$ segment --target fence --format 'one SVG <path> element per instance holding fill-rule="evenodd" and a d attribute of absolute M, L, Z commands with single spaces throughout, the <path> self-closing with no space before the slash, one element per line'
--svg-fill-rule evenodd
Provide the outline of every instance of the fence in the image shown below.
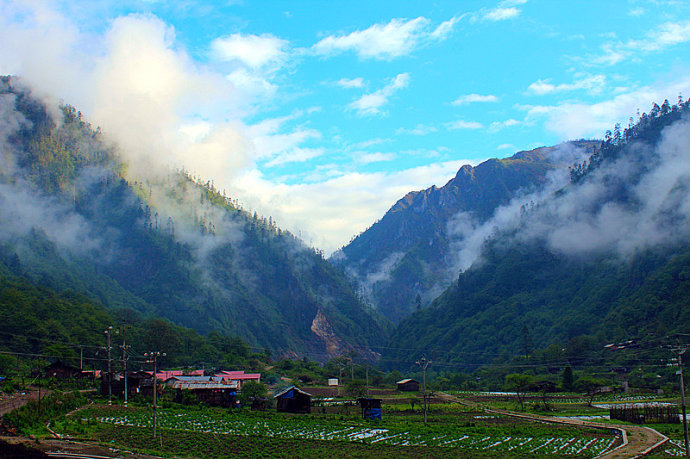
<path fill-rule="evenodd" d="M 614 419 L 638 424 L 653 423 L 680 423 L 680 418 L 677 406 L 648 405 L 640 406 L 619 405 L 610 407 L 609 410 L 610 419 Z"/>

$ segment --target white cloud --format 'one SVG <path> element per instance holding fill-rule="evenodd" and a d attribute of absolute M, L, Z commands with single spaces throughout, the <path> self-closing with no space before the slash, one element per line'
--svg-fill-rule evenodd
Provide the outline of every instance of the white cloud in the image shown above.
<path fill-rule="evenodd" d="M 337 176 L 317 183 L 305 183 L 296 185 L 278 184 L 267 181 L 258 170 L 250 171 L 237 181 L 237 193 L 245 198 L 249 207 L 265 215 L 272 215 L 282 227 L 288 229 L 295 234 L 301 234 L 306 242 L 321 248 L 330 253 L 348 242 L 352 236 L 364 230 L 383 215 L 394 203 L 410 191 L 428 188 L 432 185 L 442 186 L 455 175 L 460 167 L 465 164 L 477 165 L 477 160 L 456 160 L 388 173 L 341 173 Z M 335 175 L 332 165 L 327 172 L 331 175 Z"/>
<path fill-rule="evenodd" d="M 268 119 L 247 127 L 247 134 L 252 140 L 252 147 L 253 157 L 257 160 L 266 161 L 265 166 L 270 167 L 292 162 L 303 162 L 323 154 L 324 150 L 320 148 L 310 148 L 302 146 L 305 142 L 323 137 L 318 130 L 305 127 L 298 127 L 287 132 L 284 127 L 286 123 L 302 116 L 303 112 L 296 112 L 288 116 Z"/>
<path fill-rule="evenodd" d="M 301 148 L 297 147 L 290 150 L 282 152 L 264 165 L 267 167 L 273 167 L 288 163 L 301 162 L 305 162 L 323 155 L 325 151 L 323 148 Z"/>
<path fill-rule="evenodd" d="M 228 63 L 232 66 L 227 77 L 251 102 L 262 102 L 273 97 L 278 89 L 271 81 L 279 70 L 287 64 L 289 56 L 289 42 L 269 34 L 255 35 L 232 34 L 228 36 L 217 38 L 211 42 L 211 55 L 219 62 Z"/>
<path fill-rule="evenodd" d="M 521 13 L 520 9 L 514 7 L 510 7 L 506 8 L 499 7 L 485 12 L 482 16 L 484 20 L 495 21 L 500 21 L 510 19 L 516 17 Z"/>
<path fill-rule="evenodd" d="M 270 80 L 258 73 L 250 71 L 244 68 L 240 68 L 228 74 L 226 78 L 241 91 L 246 94 L 250 94 L 256 97 L 270 98 L 277 92 L 277 86 L 269 81 Z"/>
<path fill-rule="evenodd" d="M 407 134 L 411 135 L 422 136 L 427 135 L 431 133 L 437 132 L 437 127 L 419 124 L 411 129 L 399 128 L 395 131 L 396 135 Z"/>
<path fill-rule="evenodd" d="M 377 162 L 387 162 L 396 159 L 396 155 L 394 153 L 390 153 L 374 152 L 375 153 L 360 152 L 359 156 L 355 157 L 357 162 L 364 165 Z"/>
<path fill-rule="evenodd" d="M 489 132 L 497 132 L 507 127 L 510 127 L 522 124 L 522 122 L 512 118 L 507 120 L 503 121 L 492 122 L 489 128 Z"/>
<path fill-rule="evenodd" d="M 638 7 L 629 11 L 628 13 L 630 16 L 637 17 L 644 15 L 645 11 L 644 8 L 640 7 Z"/>
<path fill-rule="evenodd" d="M 446 124 L 446 126 L 449 130 L 468 129 L 480 129 L 484 127 L 482 123 L 474 121 L 457 120 Z"/>
<path fill-rule="evenodd" d="M 391 139 L 377 138 L 373 138 L 353 144 L 350 148 L 357 150 L 361 149 L 365 149 L 371 146 L 378 145 L 385 143 L 391 142 Z"/>
<path fill-rule="evenodd" d="M 558 134 L 564 139 L 568 139 L 588 137 L 600 138 L 606 130 L 611 129 L 616 122 L 625 122 L 629 117 L 634 116 L 638 108 L 642 111 L 647 111 L 654 101 L 660 102 L 667 98 L 673 102 L 678 93 L 690 94 L 690 77 L 685 76 L 676 80 L 659 82 L 656 86 L 648 86 L 617 95 L 607 100 L 591 104 L 568 102 L 558 105 L 528 105 L 515 107 L 526 112 L 528 121 L 542 120 L 547 129 Z"/>
<path fill-rule="evenodd" d="M 372 93 L 363 95 L 358 99 L 348 105 L 349 109 L 357 111 L 358 115 L 363 116 L 372 116 L 385 114 L 380 110 L 383 106 L 388 104 L 389 99 L 395 92 L 408 86 L 410 78 L 408 73 L 403 73 L 398 75 L 388 84 L 381 89 Z"/>
<path fill-rule="evenodd" d="M 360 88 L 364 86 L 364 81 L 362 77 L 358 77 L 353 79 L 348 79 L 344 78 L 339 80 L 336 84 L 341 87 L 349 89 L 350 88 Z"/>
<path fill-rule="evenodd" d="M 288 41 L 281 39 L 269 34 L 257 35 L 232 34 L 228 36 L 215 39 L 211 44 L 211 48 L 215 58 L 222 61 L 238 61 L 249 68 L 256 69 L 263 69 L 269 67 L 273 68 L 282 66 L 287 57 Z"/>
<path fill-rule="evenodd" d="M 494 103 L 499 101 L 498 97 L 494 95 L 482 95 L 473 93 L 473 94 L 462 95 L 452 102 L 452 105 L 463 105 L 471 103 Z"/>
<path fill-rule="evenodd" d="M 498 150 L 506 150 L 506 149 L 510 150 L 514 150 L 517 148 L 516 146 L 512 144 L 506 143 L 507 144 L 502 144 L 497 147 Z"/>
<path fill-rule="evenodd" d="M 547 79 L 543 80 L 539 79 L 535 82 L 529 85 L 528 92 L 538 95 L 543 95 L 576 90 L 586 90 L 591 94 L 600 94 L 606 83 L 606 75 L 594 75 L 584 77 L 569 84 L 562 84 L 554 85 Z"/>
<path fill-rule="evenodd" d="M 313 51 L 320 55 L 330 56 L 349 51 L 355 52 L 361 59 L 371 59 L 390 60 L 410 53 L 423 44 L 429 41 L 445 40 L 461 17 L 455 17 L 442 23 L 433 30 L 429 30 L 430 20 L 421 16 L 414 19 L 404 19 L 396 18 L 385 24 L 375 24 L 366 29 L 355 31 L 345 35 L 331 35 L 322 39 L 313 46 Z"/>
<path fill-rule="evenodd" d="M 675 22 L 667 22 L 660 25 L 657 29 L 649 31 L 643 39 L 633 39 L 626 42 L 605 43 L 601 47 L 603 54 L 591 60 L 594 64 L 614 65 L 622 61 L 630 58 L 640 53 L 650 53 L 660 51 L 672 46 L 690 41 L 690 20 Z"/>
<path fill-rule="evenodd" d="M 436 164 L 394 173 L 363 174 L 342 172 L 336 165 L 317 167 L 321 182 L 301 185 L 276 184 L 264 179 L 257 167 L 257 161 L 276 165 L 321 154 L 322 150 L 310 147 L 309 142 L 321 138 L 321 133 L 305 124 L 295 127 L 290 125 L 307 112 L 267 120 L 248 126 L 239 121 L 245 112 L 243 96 L 224 76 L 192 60 L 176 42 L 174 29 L 159 19 L 148 15 L 134 15 L 116 18 L 104 35 L 82 34 L 74 23 L 41 3 L 7 7 L 0 16 L 0 73 L 18 74 L 40 94 L 53 94 L 78 107 L 90 121 L 101 126 L 105 134 L 119 144 L 131 167 L 127 173 L 145 175 L 183 165 L 193 174 L 215 182 L 216 186 L 241 199 L 248 208 L 276 217 L 281 225 L 297 234 L 302 231 L 307 241 L 314 234 L 314 244 L 329 251 L 347 242 L 352 235 L 366 228 L 408 191 L 442 184 L 453 176 L 464 162 L 458 161 Z M 262 72 L 281 61 L 267 56 L 253 60 L 236 50 L 232 79 L 250 78 L 258 66 Z M 410 76 L 401 73 L 380 92 L 389 95 L 407 85 Z"/>
<path fill-rule="evenodd" d="M 451 34 L 453 30 L 455 25 L 465 16 L 455 16 L 449 20 L 442 22 L 434 31 L 430 33 L 430 37 L 436 40 L 443 40 L 447 38 Z"/>

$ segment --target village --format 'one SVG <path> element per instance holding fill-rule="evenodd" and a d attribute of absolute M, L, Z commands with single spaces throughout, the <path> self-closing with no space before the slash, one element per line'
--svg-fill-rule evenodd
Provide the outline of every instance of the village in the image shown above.
<path fill-rule="evenodd" d="M 339 378 L 328 378 L 323 386 L 315 385 L 311 393 L 286 383 L 269 387 L 261 384 L 261 373 L 247 373 L 243 370 L 160 370 L 155 372 L 151 371 L 106 372 L 101 370 L 83 370 L 57 359 L 33 375 L 54 382 L 89 381 L 98 386 L 98 393 L 108 404 L 121 403 L 126 407 L 130 399 L 151 399 L 154 404 L 164 396 L 175 403 L 196 404 L 227 408 L 242 408 L 241 398 L 248 402 L 250 410 L 265 410 L 274 405 L 277 412 L 296 413 L 311 413 L 312 407 L 317 406 L 324 409 L 329 406 L 350 406 L 357 404 L 361 408 L 363 419 L 382 420 L 382 398 L 369 397 L 368 393 L 392 395 L 399 393 L 419 393 L 422 388 L 419 381 L 408 378 L 397 381 L 394 391 L 379 388 L 359 387 L 342 389 Z M 354 397 L 350 400 L 342 399 L 341 395 Z M 271 388 L 274 393 L 272 398 L 267 395 Z"/>
<path fill-rule="evenodd" d="M 625 392 L 603 389 L 595 394 L 566 392 L 556 388 L 532 387 L 516 392 L 484 392 L 476 390 L 438 390 L 410 377 L 371 385 L 340 375 L 319 380 L 282 377 L 265 385 L 261 373 L 242 370 L 171 369 L 151 371 L 116 371 L 84 370 L 58 360 L 33 373 L 25 386 L 26 402 L 12 405 L 14 411 L 5 417 L 5 429 L 13 425 L 47 451 L 59 443 L 61 449 L 81 451 L 79 444 L 97 445 L 99 454 L 109 451 L 107 444 L 118 444 L 115 457 L 124 448 L 200 458 L 190 445 L 202 444 L 210 451 L 202 457 L 225 457 L 229 455 L 258 455 L 270 450 L 273 456 L 287 457 L 298 452 L 305 457 L 320 455 L 324 450 L 368 457 L 383 452 L 411 458 L 422 448 L 433 457 L 457 457 L 456 454 L 603 457 L 614 457 L 622 451 L 652 450 L 671 456 L 684 453 L 681 442 L 669 439 L 683 431 L 675 396 L 652 392 Z M 8 406 L 12 398 L 3 394 L 0 406 Z"/>

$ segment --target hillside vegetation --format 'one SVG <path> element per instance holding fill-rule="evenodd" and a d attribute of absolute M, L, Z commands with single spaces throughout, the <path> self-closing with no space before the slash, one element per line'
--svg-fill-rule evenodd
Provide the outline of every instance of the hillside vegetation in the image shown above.
<path fill-rule="evenodd" d="M 243 210 L 232 199 L 185 171 L 153 171 L 150 177 L 128 179 L 127 166 L 119 160 L 117 148 L 108 144 L 99 129 L 92 128 L 75 108 L 62 105 L 60 119 L 52 119 L 44 105 L 13 80 L 5 76 L 0 84 L 4 121 L 10 132 L 3 131 L 0 176 L 1 230 L 0 245 L 15 274 L 60 293 L 69 289 L 101 303 L 111 310 L 128 307 L 146 316 L 155 315 L 204 333 L 212 331 L 238 336 L 254 346 L 270 348 L 282 355 L 306 355 L 321 360 L 345 352 L 356 352 L 367 358 L 375 357 L 369 346 L 383 343 L 387 335 L 385 322 L 361 302 L 342 273 L 323 258 L 320 252 L 307 247 L 293 235 L 278 228 L 274 222 Z"/>
<path fill-rule="evenodd" d="M 383 358 L 391 366 L 399 366 L 421 351 L 441 362 L 472 370 L 481 364 L 504 363 L 521 356 L 532 361 L 528 366 L 549 365 L 560 371 L 568 362 L 578 363 L 602 352 L 606 344 L 628 341 L 643 353 L 632 358 L 620 356 L 619 363 L 632 366 L 669 356 L 662 350 L 669 334 L 689 332 L 690 253 L 687 209 L 688 191 L 687 159 L 690 149 L 686 117 L 690 110 L 687 103 L 671 106 L 667 101 L 622 130 L 618 124 L 588 161 L 571 168 L 571 183 L 541 201 L 524 207 L 518 218 L 498 230 L 484 243 L 479 257 L 429 308 L 418 311 L 399 325 Z"/>
<path fill-rule="evenodd" d="M 598 146 L 598 142 L 578 141 L 555 146 L 520 152 L 509 158 L 488 160 L 474 167 L 465 164 L 445 186 L 409 193 L 401 199 L 373 226 L 355 238 L 331 258 L 335 264 L 344 268 L 362 292 L 363 296 L 381 313 L 396 323 L 418 309 L 426 306 L 447 288 L 467 261 L 462 252 L 462 244 L 467 232 L 488 222 L 497 209 L 515 199 L 543 189 L 553 187 L 567 179 L 567 167 L 574 161 L 588 157 Z"/>

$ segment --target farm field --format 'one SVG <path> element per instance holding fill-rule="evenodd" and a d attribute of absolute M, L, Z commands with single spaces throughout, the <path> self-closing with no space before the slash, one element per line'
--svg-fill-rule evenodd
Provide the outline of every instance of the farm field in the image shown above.
<path fill-rule="evenodd" d="M 589 399 L 575 394 L 554 394 L 546 397 L 546 401 L 549 407 L 548 411 L 537 411 L 537 413 L 557 418 L 588 420 L 604 424 L 626 425 L 628 423 L 617 420 L 610 420 L 608 407 L 618 405 L 628 406 L 655 405 L 679 405 L 679 399 L 650 394 L 608 394 L 598 395 L 593 401 L 592 406 L 588 405 Z M 643 425 L 651 428 L 668 437 L 669 441 L 661 448 L 652 454 L 645 456 L 650 458 L 679 457 L 685 457 L 682 424 L 667 424 L 649 423 Z M 470 404 L 500 410 L 517 410 L 517 401 L 515 395 L 502 393 L 478 392 L 462 391 L 464 392 L 451 392 Z M 531 408 L 528 412 L 535 412 L 534 407 L 544 402 L 543 398 L 536 394 L 527 394 L 525 398 L 525 406 Z"/>
<path fill-rule="evenodd" d="M 159 410 L 159 439 L 152 439 L 152 421 L 150 409 L 100 406 L 83 410 L 70 420 L 55 424 L 55 429 L 70 436 L 98 441 L 153 454 L 173 454 L 185 457 L 223 457 L 234 454 L 245 455 L 258 454 L 276 457 L 317 457 L 327 453 L 357 457 L 391 455 L 410 457 L 422 454 L 437 457 L 593 457 L 613 447 L 619 439 L 607 431 L 536 423 L 504 416 L 490 416 L 457 404 L 434 405 L 430 413 L 430 422 L 426 427 L 421 421 L 419 410 L 413 413 L 392 409 L 383 422 L 363 421 L 355 415 L 285 415 L 280 413 L 174 408 Z"/>

